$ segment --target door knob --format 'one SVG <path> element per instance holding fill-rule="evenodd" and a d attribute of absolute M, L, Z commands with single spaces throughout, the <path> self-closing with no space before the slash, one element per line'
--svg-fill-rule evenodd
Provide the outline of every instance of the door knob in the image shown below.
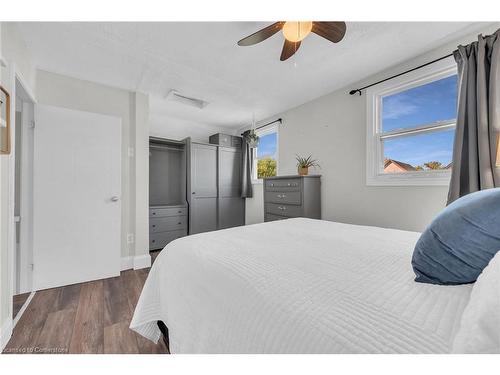
<path fill-rule="evenodd" d="M 117 202 L 119 199 L 119 197 L 117 196 L 112 196 L 111 199 L 112 202 Z"/>

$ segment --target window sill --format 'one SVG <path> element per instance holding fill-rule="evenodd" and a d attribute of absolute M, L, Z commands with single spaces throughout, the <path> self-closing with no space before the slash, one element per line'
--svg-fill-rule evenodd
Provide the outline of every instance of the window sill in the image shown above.
<path fill-rule="evenodd" d="M 373 176 L 367 176 L 366 183 L 367 186 L 449 186 L 451 174 L 451 171 L 436 171 L 434 172 L 422 172 L 398 174 L 380 174 Z"/>

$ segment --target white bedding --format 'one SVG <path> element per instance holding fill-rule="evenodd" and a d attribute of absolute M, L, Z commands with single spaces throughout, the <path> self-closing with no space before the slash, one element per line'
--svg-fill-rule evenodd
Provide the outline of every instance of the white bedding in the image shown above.
<path fill-rule="evenodd" d="M 451 351 L 452 340 L 471 290 L 471 286 L 440 286 L 416 283 L 410 262 L 413 249 L 419 233 L 299 218 L 235 228 L 181 238 L 167 245 L 155 261 L 144 287 L 130 326 L 135 331 L 156 342 L 161 335 L 155 321 L 163 320 L 169 329 L 170 347 L 172 353 L 445 353 Z"/>

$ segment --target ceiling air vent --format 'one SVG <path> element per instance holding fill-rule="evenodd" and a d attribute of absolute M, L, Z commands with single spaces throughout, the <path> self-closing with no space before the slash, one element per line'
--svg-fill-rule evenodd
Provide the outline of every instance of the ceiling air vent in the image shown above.
<path fill-rule="evenodd" d="M 173 101 L 181 103 L 201 109 L 203 109 L 206 105 L 210 104 L 208 102 L 203 100 L 183 95 L 177 91 L 175 90 L 170 90 L 166 96 L 167 101 Z"/>

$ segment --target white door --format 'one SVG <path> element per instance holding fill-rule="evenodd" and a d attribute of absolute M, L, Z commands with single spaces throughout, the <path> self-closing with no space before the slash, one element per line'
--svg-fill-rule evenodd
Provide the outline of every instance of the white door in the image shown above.
<path fill-rule="evenodd" d="M 121 119 L 114 117 L 56 107 L 36 105 L 34 155 L 34 287 L 38 290 L 119 275 L 120 270 L 121 184 Z"/>

